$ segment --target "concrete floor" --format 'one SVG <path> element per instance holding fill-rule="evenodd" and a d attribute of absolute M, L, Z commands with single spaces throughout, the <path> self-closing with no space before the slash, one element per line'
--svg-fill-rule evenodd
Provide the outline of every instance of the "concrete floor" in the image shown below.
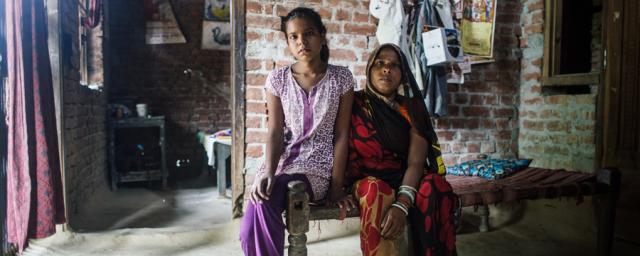
<path fill-rule="evenodd" d="M 89 205 L 75 217 L 74 231 L 59 232 L 52 237 L 31 241 L 24 256 L 49 255 L 71 256 L 90 255 L 242 255 L 238 240 L 239 220 L 231 220 L 230 199 L 218 198 L 217 189 L 207 182 L 200 181 L 179 185 L 179 189 L 168 191 L 157 191 L 131 187 L 122 189 L 104 196 L 102 200 Z M 580 224 L 592 217 L 588 207 L 575 205 L 572 201 L 539 200 L 534 203 L 522 203 L 492 207 L 492 230 L 486 234 L 477 231 L 478 219 L 471 208 L 465 209 L 462 229 L 457 238 L 458 255 L 595 255 L 595 229 Z M 359 255 L 358 219 L 349 219 L 344 221 L 327 221 L 312 223 L 308 238 L 310 242 L 308 247 L 309 255 Z M 616 242 L 614 246 L 614 255 L 639 255 L 640 246 Z M 572 216 L 574 212 L 580 213 Z"/>

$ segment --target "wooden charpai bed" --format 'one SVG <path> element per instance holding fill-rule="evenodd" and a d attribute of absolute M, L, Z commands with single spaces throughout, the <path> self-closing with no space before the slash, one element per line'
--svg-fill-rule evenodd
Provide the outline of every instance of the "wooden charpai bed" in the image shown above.
<path fill-rule="evenodd" d="M 603 169 L 594 174 L 581 172 L 535 168 L 527 168 L 508 177 L 498 180 L 488 180 L 478 177 L 446 175 L 447 179 L 451 184 L 455 193 L 459 196 L 462 207 L 473 206 L 479 207 L 481 220 L 480 231 L 485 233 L 489 228 L 488 218 L 489 216 L 488 205 L 503 202 L 563 197 L 575 197 L 578 201 L 584 196 L 596 196 L 594 202 L 598 204 L 599 211 L 597 232 L 598 248 L 598 255 L 609 255 L 611 250 L 613 235 L 613 228 L 615 212 L 615 207 L 619 191 L 620 177 L 619 171 L 612 169 Z M 289 182 L 288 206 L 285 213 L 289 244 L 288 255 L 306 255 L 306 233 L 309 229 L 309 220 L 339 219 L 339 208 L 322 206 L 309 205 L 309 198 L 305 191 L 305 183 L 298 181 Z M 347 217 L 359 217 L 358 209 L 347 212 Z"/>

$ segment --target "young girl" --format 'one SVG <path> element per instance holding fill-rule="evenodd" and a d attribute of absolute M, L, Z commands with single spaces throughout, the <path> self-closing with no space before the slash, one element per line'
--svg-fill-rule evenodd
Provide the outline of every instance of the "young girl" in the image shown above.
<path fill-rule="evenodd" d="M 293 65 L 276 69 L 271 72 L 266 81 L 268 117 L 268 132 L 265 162 L 258 171 L 251 191 L 250 198 L 241 226 L 240 239 L 245 255 L 284 255 L 284 224 L 281 216 L 286 204 L 287 185 L 290 181 L 300 180 L 306 183 L 311 200 L 317 201 L 325 198 L 329 189 L 329 184 L 339 184 L 332 187 L 331 199 L 340 198 L 342 180 L 331 180 L 332 175 L 338 179 L 342 179 L 346 162 L 348 146 L 348 133 L 353 96 L 354 78 L 347 68 L 328 64 L 329 50 L 327 46 L 326 29 L 318 13 L 308 8 L 296 8 L 282 18 L 282 30 L 285 34 L 289 51 L 297 61 Z"/>

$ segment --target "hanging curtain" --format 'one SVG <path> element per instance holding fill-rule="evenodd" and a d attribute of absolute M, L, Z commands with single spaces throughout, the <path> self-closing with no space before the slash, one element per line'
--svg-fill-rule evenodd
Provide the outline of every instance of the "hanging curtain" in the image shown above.
<path fill-rule="evenodd" d="M 7 196 L 6 177 L 7 129 L 5 121 L 4 94 L 5 80 L 7 71 L 6 68 L 6 59 L 7 57 L 6 52 L 5 19 L 5 0 L 0 0 L 0 209 L 6 209 L 7 205 L 6 202 Z M 10 245 L 7 240 L 6 223 L 6 210 L 0 210 L 0 255 L 8 255 L 9 253 Z"/>
<path fill-rule="evenodd" d="M 83 18 L 84 23 L 83 24 L 85 27 L 90 29 L 94 28 L 98 26 L 100 22 L 100 16 L 102 1 L 100 0 L 88 0 L 87 11 L 87 16 Z"/>
<path fill-rule="evenodd" d="M 64 222 L 64 213 L 62 197 L 62 186 L 58 150 L 52 81 L 47 42 L 47 27 L 44 0 L 23 0 L 21 1 L 5 1 L 8 81 L 5 87 L 5 103 L 8 132 L 7 145 L 7 226 L 8 240 L 17 245 L 20 251 L 24 250 L 28 238 L 41 238 L 55 233 L 55 224 Z"/>

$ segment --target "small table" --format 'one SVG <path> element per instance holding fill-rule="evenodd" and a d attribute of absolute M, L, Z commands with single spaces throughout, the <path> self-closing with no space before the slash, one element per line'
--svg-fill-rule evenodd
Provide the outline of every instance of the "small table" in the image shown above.
<path fill-rule="evenodd" d="M 232 142 L 230 136 L 214 137 L 210 135 L 206 135 L 203 142 L 209 158 L 208 164 L 216 168 L 216 175 L 219 197 L 227 197 L 226 192 L 227 184 L 226 180 L 228 172 L 230 172 L 230 167 L 227 162 L 231 155 L 231 146 Z"/>
<path fill-rule="evenodd" d="M 153 117 L 135 117 L 116 120 L 110 120 L 109 125 L 109 159 L 110 169 L 111 189 L 115 192 L 118 183 L 141 181 L 162 180 L 162 188 L 166 190 L 167 184 L 167 177 L 168 175 L 166 162 L 165 143 L 165 120 L 164 116 L 155 116 Z M 116 163 L 116 145 L 116 130 L 122 129 L 141 128 L 153 128 L 158 127 L 158 145 L 160 148 L 160 168 L 151 170 L 152 169 L 138 170 L 126 170 L 126 172 L 119 172 Z"/>

